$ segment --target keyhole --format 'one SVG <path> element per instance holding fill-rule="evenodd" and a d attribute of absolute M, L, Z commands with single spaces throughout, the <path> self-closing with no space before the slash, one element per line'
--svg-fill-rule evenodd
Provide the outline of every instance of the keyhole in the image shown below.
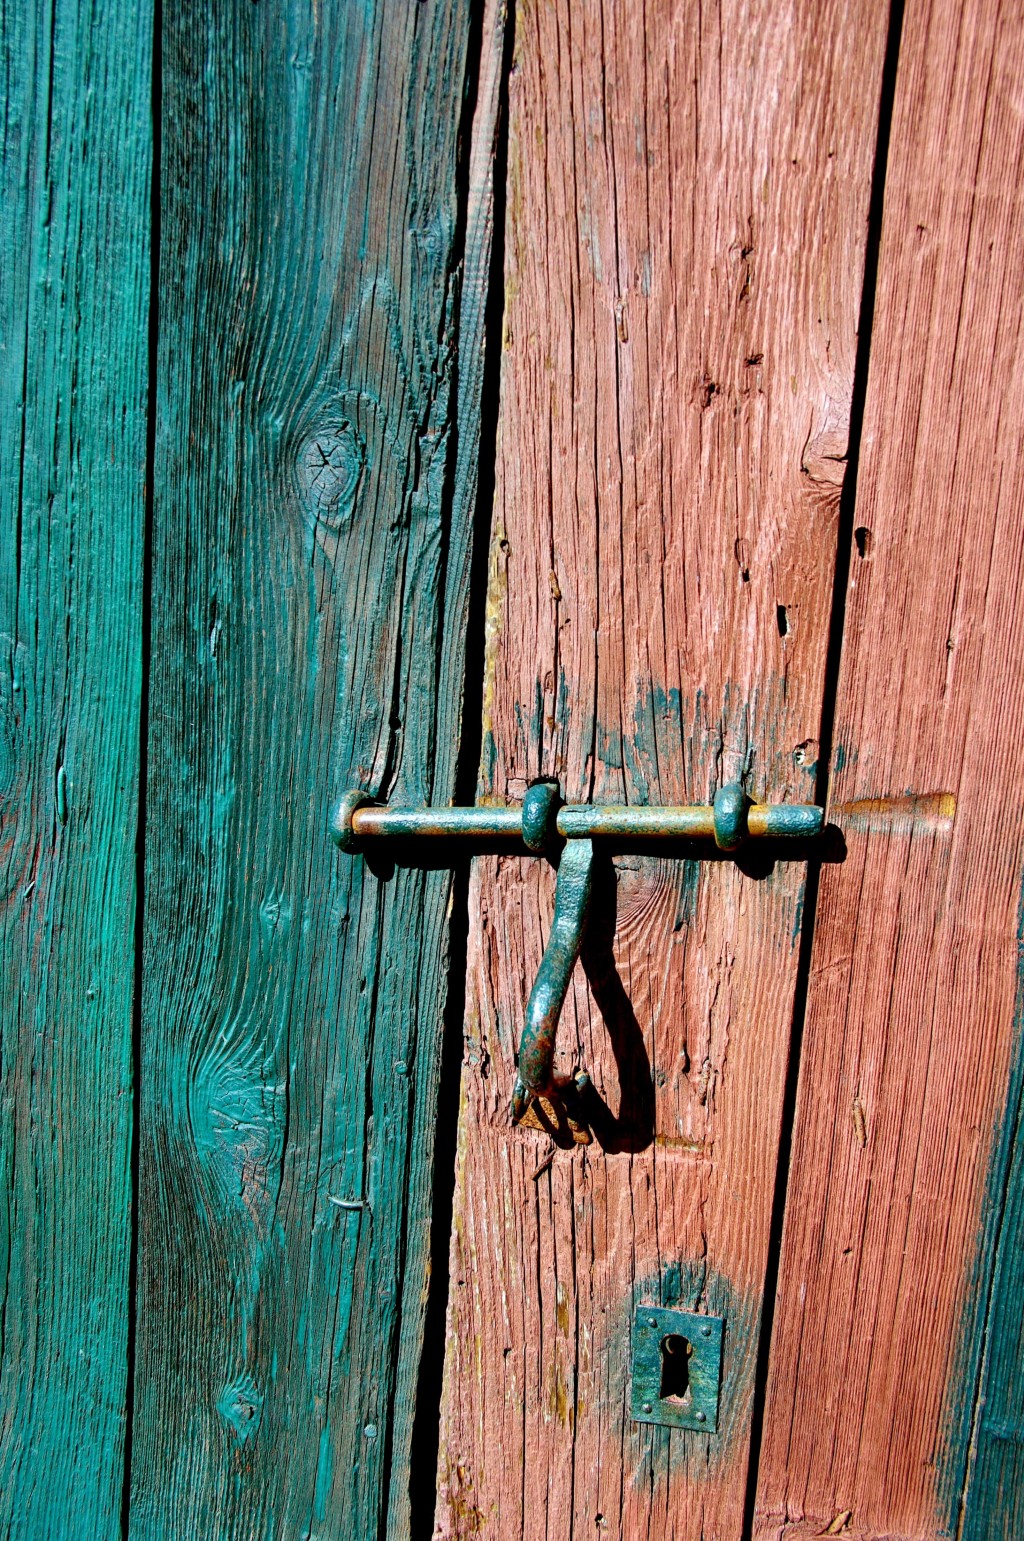
<path fill-rule="evenodd" d="M 661 1374 L 660 1397 L 682 1403 L 690 1399 L 689 1368 L 689 1359 L 693 1352 L 693 1344 L 680 1334 L 670 1334 L 661 1340 Z"/>

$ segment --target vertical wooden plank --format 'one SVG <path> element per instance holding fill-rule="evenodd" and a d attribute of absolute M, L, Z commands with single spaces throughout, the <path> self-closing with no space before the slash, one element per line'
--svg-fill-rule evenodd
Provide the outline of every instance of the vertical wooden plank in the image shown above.
<path fill-rule="evenodd" d="M 837 719 L 830 813 L 845 831 L 848 859 L 822 876 L 772 1356 L 756 1536 L 811 1537 L 846 1515 L 844 1536 L 1013 1538 L 1021 1533 L 1021 1497 L 1010 1479 L 1019 1462 L 1020 1154 L 1015 1145 L 1020 1095 L 1019 921 L 1024 827 L 1024 624 L 1019 601 L 1024 557 L 1023 363 L 1024 287 L 1018 257 L 1024 190 L 1024 26 L 1018 9 L 983 0 L 945 7 L 914 0 L 905 9 L 893 121 Z M 977 1463 L 961 1532 L 960 1501 L 970 1447 Z"/>
<path fill-rule="evenodd" d="M 350 785 L 415 803 L 451 797 L 462 680 L 474 421 L 458 422 L 460 457 L 455 457 L 455 333 L 459 299 L 457 150 L 470 28 L 462 2 L 257 6 L 235 0 L 221 6 L 170 8 L 165 14 L 162 245 L 142 1102 L 140 1308 L 131 1524 L 134 1536 L 404 1535 L 409 1531 L 408 1454 L 428 1274 L 433 1137 L 446 958 L 447 872 L 401 871 L 385 881 L 334 849 L 326 834 L 329 802 Z"/>
<path fill-rule="evenodd" d="M 706 801 L 723 781 L 741 776 L 758 796 L 802 801 L 813 794 L 838 502 L 843 476 L 887 8 L 880 4 L 728 3 L 718 8 L 520 2 L 512 73 L 504 342 L 498 483 L 493 516 L 481 797 L 516 799 L 537 774 L 557 775 L 570 801 Z M 593 943 L 562 1018 L 561 1069 L 586 1064 L 610 1113 L 597 1144 L 544 1162 L 545 1137 L 509 1127 L 508 1102 L 524 1003 L 550 917 L 553 875 L 536 862 L 490 859 L 477 863 L 471 897 L 470 970 L 437 1535 L 739 1537 L 752 1391 L 805 873 L 624 857 L 598 874 Z M 718 1436 L 668 1431 L 628 1421 L 632 1309 L 640 1303 L 683 1304 L 726 1316 L 722 1419 Z"/>
<path fill-rule="evenodd" d="M 4 6 L 0 15 L 0 56 L 4 96 L 0 149 L 0 922 L 4 982 L 0 1023 L 0 1531 L 4 1537 L 109 1538 L 120 1535 L 130 1243 L 131 1061 L 146 436 L 151 27 L 145 9 L 57 0 L 45 5 Z"/>

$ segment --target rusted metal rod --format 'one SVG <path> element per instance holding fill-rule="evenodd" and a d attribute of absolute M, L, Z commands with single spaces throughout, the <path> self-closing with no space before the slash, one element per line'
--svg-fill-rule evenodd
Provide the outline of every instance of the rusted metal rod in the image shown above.
<path fill-rule="evenodd" d="M 522 816 L 520 808 L 479 807 L 409 808 L 378 806 L 364 806 L 355 811 L 352 818 L 352 833 L 356 840 L 443 838 L 467 839 L 520 838 L 522 830 Z"/>

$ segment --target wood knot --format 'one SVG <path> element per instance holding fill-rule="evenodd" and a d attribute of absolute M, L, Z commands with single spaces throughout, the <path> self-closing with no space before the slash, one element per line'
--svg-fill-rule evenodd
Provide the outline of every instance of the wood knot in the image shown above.
<path fill-rule="evenodd" d="M 298 453 L 297 470 L 301 497 L 307 510 L 316 522 L 336 531 L 351 518 L 368 460 L 365 441 L 350 421 L 342 420 L 336 426 L 312 434 L 302 445 Z"/>
<path fill-rule="evenodd" d="M 264 1398 L 252 1375 L 246 1371 L 241 1377 L 225 1386 L 217 1402 L 217 1410 L 233 1432 L 240 1445 L 244 1445 L 257 1434 L 261 1420 Z"/>

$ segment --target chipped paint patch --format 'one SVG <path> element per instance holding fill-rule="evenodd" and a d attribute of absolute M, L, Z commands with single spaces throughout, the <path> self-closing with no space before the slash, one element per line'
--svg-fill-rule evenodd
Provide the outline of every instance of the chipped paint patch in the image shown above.
<path fill-rule="evenodd" d="M 859 1093 L 854 1098 L 851 1109 L 851 1117 L 857 1143 L 863 1149 L 867 1144 L 867 1127 L 865 1109 L 861 1099 Z"/>

